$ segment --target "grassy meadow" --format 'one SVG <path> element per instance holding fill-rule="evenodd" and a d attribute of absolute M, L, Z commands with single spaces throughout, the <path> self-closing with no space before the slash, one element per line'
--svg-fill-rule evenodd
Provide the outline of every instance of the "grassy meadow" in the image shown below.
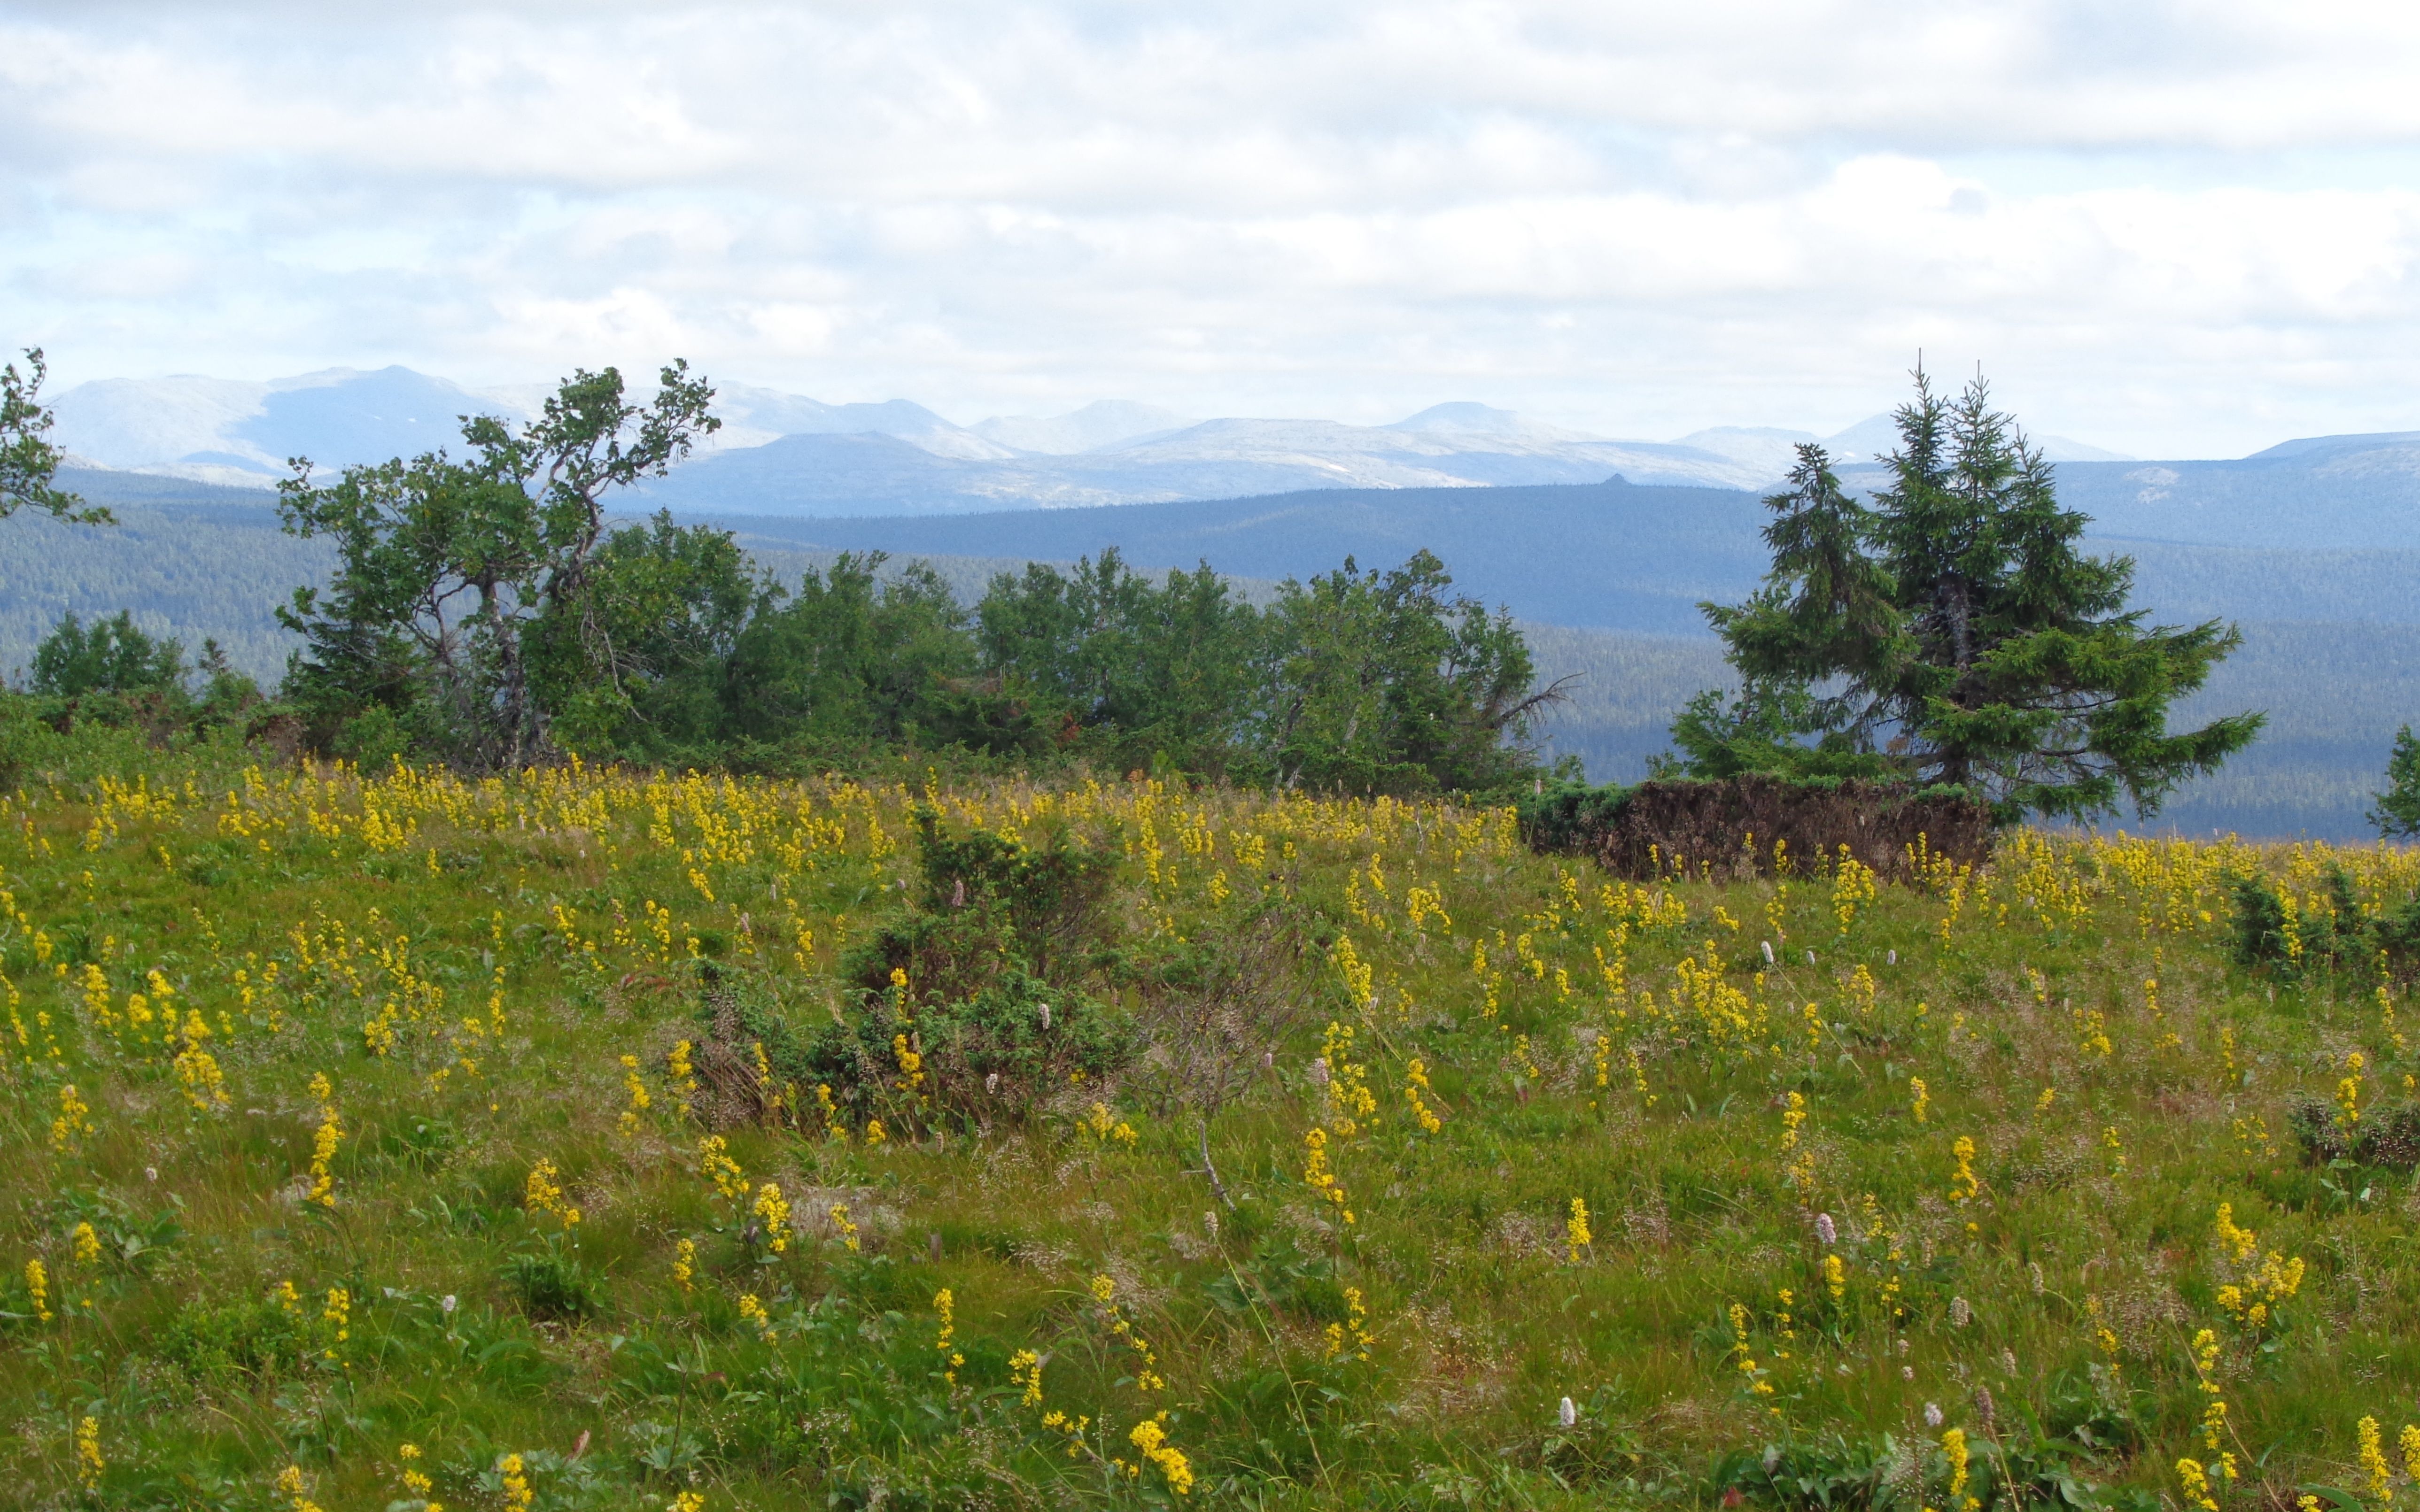
<path fill-rule="evenodd" d="M 2009 835 L 1988 868 L 1926 863 L 1907 886 L 1805 856 L 1779 881 L 1717 881 L 1692 857 L 1647 886 L 1526 849 L 1509 811 L 1102 783 L 770 781 L 566 768 L 497 780 L 260 765 L 233 748 L 152 753 L 94 732 L 31 764 L 0 812 L 0 966 L 6 974 L 0 1503 L 35 1507 L 354 1509 L 1210 1506 L 2294 1507 L 2410 1499 L 2420 1352 L 2409 1167 L 2308 1160 L 2296 1132 L 2405 1127 L 2407 983 L 2368 968 L 2253 976 L 2228 964 L 2229 873 L 2267 872 L 2304 922 L 2333 906 L 2329 866 L 2374 910 L 2420 884 L 2412 852 Z"/>

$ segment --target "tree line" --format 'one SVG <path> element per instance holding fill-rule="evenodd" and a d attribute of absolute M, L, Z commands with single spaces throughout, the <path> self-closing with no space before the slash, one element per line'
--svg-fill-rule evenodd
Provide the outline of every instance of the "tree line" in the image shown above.
<path fill-rule="evenodd" d="M 607 511 L 615 491 L 667 471 L 718 428 L 709 384 L 675 362 L 642 403 L 613 369 L 575 372 L 528 424 L 464 416 L 461 448 L 345 469 L 328 480 L 300 458 L 279 490 L 286 530 L 334 546 L 336 568 L 325 586 L 298 588 L 277 616 L 302 641 L 276 693 L 314 748 L 370 763 L 403 757 L 490 771 L 566 757 L 758 769 L 851 766 L 883 751 L 949 751 L 1026 764 L 1063 760 L 1256 784 L 1357 793 L 1504 793 L 1546 776 L 1529 735 L 1559 687 L 1539 687 L 1529 648 L 1507 613 L 1454 593 L 1445 565 L 1426 550 L 1388 571 L 1344 564 L 1252 605 L 1206 565 L 1151 579 L 1106 549 L 1097 560 L 1001 574 L 967 607 L 928 568 L 851 554 L 789 585 L 756 568 L 728 531 L 671 518 L 616 523 Z M 2241 642 L 2231 624 L 2156 626 L 2129 608 L 2133 563 L 2079 549 L 2086 517 L 2058 505 L 2053 471 L 1978 380 L 1952 398 L 1918 371 L 1886 485 L 1866 500 L 1848 493 L 1821 447 L 1803 446 L 1786 489 L 1768 498 L 1771 573 L 1745 604 L 1701 606 L 1741 682 L 1737 693 L 1700 693 L 1676 717 L 1663 775 L 1717 779 L 1748 772 L 1957 787 L 2018 815 L 2093 819 L 2129 804 L 2141 815 L 2256 738 L 2263 717 L 2251 711 L 2176 732 L 2167 712 Z M 180 648 L 151 646 L 124 614 L 90 626 L 64 621 L 36 660 L 34 690 L 57 698 L 126 691 L 129 676 L 224 704 L 236 687 L 221 657 L 194 695 Z M 31 506 L 70 519 L 103 517 L 54 488 L 39 351 L 0 375 L 0 515 Z M 2395 783 L 2420 761 L 2398 748 Z"/>
<path fill-rule="evenodd" d="M 1207 566 L 1147 577 L 1109 549 L 1068 569 L 1039 563 L 997 576 L 970 607 L 924 566 L 854 554 L 785 583 L 756 568 L 729 532 L 670 517 L 618 523 L 607 514 L 613 491 L 667 471 L 718 427 L 708 386 L 675 363 L 641 402 L 613 369 L 575 373 L 528 424 L 466 416 L 460 447 L 321 475 L 302 458 L 280 488 L 280 513 L 289 532 L 332 544 L 336 564 L 325 585 L 297 588 L 277 616 L 302 640 L 274 696 L 314 748 L 379 765 L 399 757 L 486 771 L 565 758 L 752 769 L 847 768 L 906 749 L 1034 764 L 1066 762 L 1281 787 L 1360 793 L 1501 792 L 1530 782 L 1542 767 L 1528 736 L 1556 690 L 1539 687 L 1528 648 L 1508 614 L 1455 592 L 1444 564 L 1425 550 L 1391 570 L 1343 564 L 1252 605 Z M 69 616 L 37 650 L 31 690 L 54 699 L 132 696 L 222 708 L 238 685 L 212 650 L 200 670 L 122 614 L 85 625 Z M 75 518 L 81 502 L 51 489 L 39 450 L 25 452 L 16 501 Z M 39 367 L 20 391 L 24 448 L 40 448 Z"/>

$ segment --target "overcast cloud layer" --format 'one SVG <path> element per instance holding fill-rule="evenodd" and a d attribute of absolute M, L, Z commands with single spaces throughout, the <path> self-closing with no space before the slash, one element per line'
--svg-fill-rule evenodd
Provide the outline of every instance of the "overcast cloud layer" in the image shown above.
<path fill-rule="evenodd" d="M 1383 422 L 1444 399 L 1476 399 L 1601 435 L 1668 436 L 1719 423 L 1836 429 L 1896 400 L 1915 352 L 1955 373 L 1980 360 L 2030 426 L 2144 455 L 2232 455 L 2294 435 L 2420 426 L 2420 10 L 2391 5 L 1842 3 L 1073 5 L 966 4 L 131 7 L 0 5 L 0 343 L 47 346 L 59 381 L 189 371 L 244 378 L 398 362 L 479 386 L 685 355 L 709 374 L 841 400 L 913 397 L 961 422 L 1119 396 L 1193 414 L 1309 414 Z"/>

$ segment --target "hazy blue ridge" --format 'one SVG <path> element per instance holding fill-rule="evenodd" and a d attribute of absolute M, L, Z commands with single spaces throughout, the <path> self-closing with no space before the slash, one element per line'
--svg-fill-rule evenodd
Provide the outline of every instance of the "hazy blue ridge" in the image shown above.
<path fill-rule="evenodd" d="M 1642 487 L 1615 484 L 1490 488 L 1329 489 L 1244 499 L 914 518 L 793 519 L 718 514 L 709 517 L 761 538 L 814 549 L 1071 561 L 1114 546 L 1133 563 L 1158 568 L 1208 563 L 1223 573 L 1259 579 L 1307 578 L 1354 557 L 1364 566 L 1395 566 L 1419 548 L 1431 549 L 1446 563 L 1461 590 L 1538 622 L 1683 635 L 1705 633 L 1698 601 L 1736 597 L 1761 577 L 1767 560 L 1758 533 L 1765 514 L 1754 494 L 1697 487 Z"/>

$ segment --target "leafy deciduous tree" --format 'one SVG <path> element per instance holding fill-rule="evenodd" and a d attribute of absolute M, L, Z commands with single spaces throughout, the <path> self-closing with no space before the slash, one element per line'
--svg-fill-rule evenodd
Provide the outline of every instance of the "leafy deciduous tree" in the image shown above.
<path fill-rule="evenodd" d="M 48 372 L 42 349 L 31 347 L 23 353 L 28 371 L 22 375 L 14 363 L 0 367 L 0 518 L 30 506 L 64 519 L 84 523 L 114 523 L 106 508 L 85 505 L 78 496 L 54 487 L 54 479 L 65 454 L 47 439 L 54 423 L 52 413 L 39 403 L 39 391 Z"/>
<path fill-rule="evenodd" d="M 883 554 L 843 554 L 824 572 L 809 571 L 785 601 L 765 605 L 740 640 L 732 671 L 727 727 L 735 739 L 770 745 L 799 740 L 829 751 L 898 742 L 947 745 L 976 658 L 965 615 L 946 583 L 921 563 L 886 576 Z"/>
<path fill-rule="evenodd" d="M 1010 693 L 1092 733 L 1104 754 L 1120 766 L 1140 767 L 1165 762 L 1197 773 L 1250 778 L 1265 766 L 1250 748 L 1269 677 L 1261 615 L 1204 563 L 1192 573 L 1171 570 L 1161 584 L 1135 572 L 1111 548 L 1064 573 L 1048 564 L 1030 564 L 1021 576 L 998 575 L 976 610 L 984 665 Z"/>
<path fill-rule="evenodd" d="M 1504 786 L 1535 769 L 1535 755 L 1518 743 L 1539 711 L 1560 696 L 1559 687 L 1539 690 L 1528 645 L 1509 616 L 1466 596 L 1446 597 L 1452 580 L 1438 559 L 1423 549 L 1395 570 L 1361 572 L 1353 559 L 1305 585 L 1289 582 L 1269 612 L 1276 666 L 1264 741 L 1281 783 L 1358 792 L 1481 791 Z"/>
<path fill-rule="evenodd" d="M 531 655 L 543 650 L 547 693 L 562 702 L 573 687 L 585 690 L 582 717 L 591 727 L 633 704 L 631 682 L 648 673 L 597 583 L 604 498 L 613 489 L 663 472 L 721 423 L 707 412 L 713 391 L 679 362 L 662 370 L 658 394 L 644 407 L 627 402 L 618 371 L 577 372 L 547 401 L 540 418 L 518 428 L 489 415 L 463 418 L 464 458 L 440 452 L 346 470 L 334 485 L 315 485 L 307 458 L 281 486 L 281 511 L 291 532 L 333 537 L 340 560 L 326 594 L 302 588 L 279 617 L 307 641 L 294 681 L 299 695 L 340 712 L 377 703 L 404 719 L 418 738 L 475 767 L 512 766 L 547 755 L 556 709 L 533 685 Z"/>

